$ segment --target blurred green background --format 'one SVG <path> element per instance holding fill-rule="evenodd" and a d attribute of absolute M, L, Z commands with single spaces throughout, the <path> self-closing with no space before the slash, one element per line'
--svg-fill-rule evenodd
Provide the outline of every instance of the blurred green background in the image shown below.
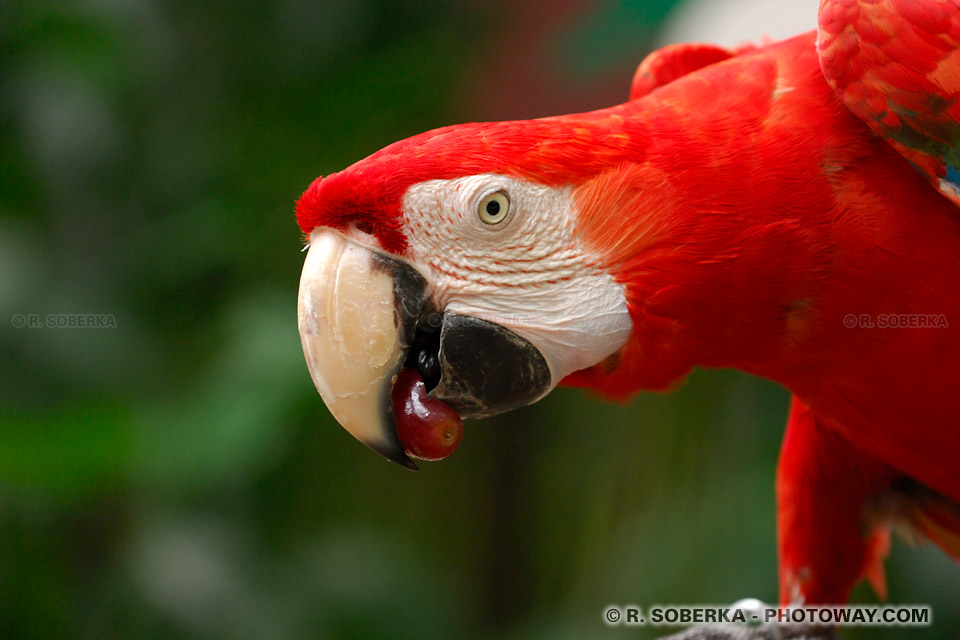
<path fill-rule="evenodd" d="M 399 138 L 451 122 L 532 117 L 602 107 L 625 99 L 631 73 L 673 11 L 673 2 L 430 2 L 411 0 L 225 2 L 4 0 L 0 13 L 0 638 L 536 638 L 655 637 L 668 629 L 607 629 L 600 616 L 606 604 L 727 603 L 746 596 L 776 600 L 774 470 L 789 396 L 773 384 L 731 372 L 697 373 L 673 395 L 643 395 L 627 406 L 612 406 L 577 391 L 559 390 L 537 405 L 499 418 L 469 423 L 458 454 L 412 474 L 370 453 L 333 422 L 309 380 L 295 324 L 302 241 L 292 213 L 293 202 L 316 175 L 330 173 Z M 946 639 L 960 634 L 960 570 L 936 549 L 910 550 L 897 542 L 888 566 L 891 602 L 932 604 L 935 624 L 910 636 Z M 50 314 L 99 314 L 110 319 L 108 328 L 16 327 L 15 317 Z M 845 637 L 900 638 L 900 631 L 850 630 Z M 870 591 L 860 588 L 856 600 L 872 603 Z"/>

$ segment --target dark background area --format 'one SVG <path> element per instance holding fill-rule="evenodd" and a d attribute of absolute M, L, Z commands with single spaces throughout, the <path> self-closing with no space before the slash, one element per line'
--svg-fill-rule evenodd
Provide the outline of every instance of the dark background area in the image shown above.
<path fill-rule="evenodd" d="M 622 407 L 562 389 L 535 406 L 466 426 L 464 442 L 454 457 L 411 474 L 368 451 L 334 423 L 311 384 L 297 334 L 296 299 L 303 244 L 292 213 L 293 202 L 316 175 L 331 173 L 399 138 L 453 122 L 542 116 L 608 106 L 626 98 L 633 68 L 650 49 L 674 2 L 432 2 L 408 0 L 225 2 L 8 0 L 0 4 L 0 638 L 526 638 L 655 637 L 668 629 L 606 629 L 601 613 L 608 604 L 727 603 L 747 596 L 776 601 L 774 470 L 788 402 L 784 389 L 734 372 L 699 372 L 671 395 L 644 394 Z M 910 637 L 949 638 L 960 632 L 960 569 L 936 549 L 910 550 L 897 541 L 888 568 L 891 602 L 933 605 L 935 626 L 910 632 Z M 106 329 L 46 327 L 48 314 L 95 314 L 109 319 Z M 902 631 L 849 629 L 844 637 L 902 638 Z M 43 326 L 17 328 L 17 316 L 38 318 Z M 864 586 L 856 601 L 875 602 Z"/>

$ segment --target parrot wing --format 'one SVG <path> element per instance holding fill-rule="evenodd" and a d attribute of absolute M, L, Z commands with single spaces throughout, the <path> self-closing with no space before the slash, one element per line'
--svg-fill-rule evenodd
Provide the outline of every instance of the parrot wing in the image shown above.
<path fill-rule="evenodd" d="M 642 60 L 633 77 L 629 99 L 632 101 L 644 96 L 654 89 L 669 83 L 685 75 L 704 67 L 727 59 L 739 53 L 713 44 L 691 43 L 681 43 L 666 46 L 652 52 Z"/>
<path fill-rule="evenodd" d="M 942 0 L 921 3 L 914 0 L 823 0 L 820 7 L 818 49 L 821 67 L 825 77 L 842 102 L 926 176 L 933 186 L 955 204 L 960 207 L 960 0 Z"/>

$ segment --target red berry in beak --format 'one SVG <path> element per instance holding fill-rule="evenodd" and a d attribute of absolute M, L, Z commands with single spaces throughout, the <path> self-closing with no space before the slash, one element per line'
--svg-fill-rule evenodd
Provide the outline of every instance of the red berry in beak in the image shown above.
<path fill-rule="evenodd" d="M 462 423 L 457 412 L 442 401 L 427 397 L 426 386 L 415 369 L 402 369 L 397 376 L 392 392 L 392 399 L 398 436 L 407 454 L 416 458 L 431 461 L 444 459 L 454 452 L 461 442 L 463 431 Z"/>

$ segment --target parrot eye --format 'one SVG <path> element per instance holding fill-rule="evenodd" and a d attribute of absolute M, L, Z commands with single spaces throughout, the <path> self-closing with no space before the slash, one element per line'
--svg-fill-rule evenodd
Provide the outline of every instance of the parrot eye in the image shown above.
<path fill-rule="evenodd" d="M 510 200 L 506 193 L 502 191 L 498 191 L 484 197 L 479 205 L 478 211 L 480 219 L 487 224 L 493 225 L 501 223 L 506 217 L 509 211 L 510 205 Z"/>

